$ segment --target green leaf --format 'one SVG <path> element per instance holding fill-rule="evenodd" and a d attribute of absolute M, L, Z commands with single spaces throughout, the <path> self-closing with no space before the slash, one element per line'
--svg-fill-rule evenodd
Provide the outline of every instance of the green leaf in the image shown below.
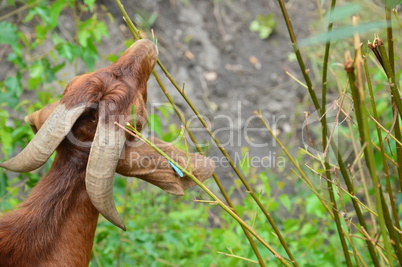
<path fill-rule="evenodd" d="M 8 180 L 7 176 L 4 171 L 0 171 L 0 197 L 3 197 L 7 192 L 6 188 L 8 187 Z"/>
<path fill-rule="evenodd" d="M 50 9 L 50 13 L 49 26 L 52 28 L 56 27 L 58 22 L 58 18 L 65 5 L 65 1 L 63 0 L 59 0 L 52 4 L 52 5 Z"/>
<path fill-rule="evenodd" d="M 50 83 L 51 82 L 55 80 L 56 80 L 55 74 L 51 65 L 48 58 L 46 57 L 42 59 L 42 62 L 44 70 L 44 76 L 43 78 L 44 82 Z"/>
<path fill-rule="evenodd" d="M 57 33 L 54 33 L 52 36 L 52 40 L 55 46 L 57 46 L 65 42 Z"/>
<path fill-rule="evenodd" d="M 0 43 L 5 44 L 16 45 L 18 40 L 17 28 L 14 24 L 4 21 L 2 22 L 0 22 Z"/>
<path fill-rule="evenodd" d="M 14 107 L 19 104 L 19 99 L 13 92 L 7 91 L 4 92 L 0 91 L 0 103 L 4 103 L 8 106 L 13 108 Z"/>
<path fill-rule="evenodd" d="M 291 202 L 288 195 L 284 194 L 282 194 L 279 198 L 283 206 L 289 211 L 290 211 L 291 206 Z"/>
<path fill-rule="evenodd" d="M 35 28 L 36 35 L 36 39 L 35 44 L 42 44 L 44 40 L 45 40 L 49 29 L 43 25 L 37 25 Z"/>
<path fill-rule="evenodd" d="M 168 127 L 167 132 L 166 130 L 163 136 L 161 136 L 161 138 L 162 140 L 166 142 L 172 142 L 178 139 L 181 131 L 175 124 L 170 124 Z M 180 144 L 182 143 L 175 142 L 175 146 L 181 149 L 182 148 L 177 146 Z"/>
<path fill-rule="evenodd" d="M 91 12 L 93 12 L 93 8 L 96 0 L 84 0 L 84 2 L 89 8 Z"/>
<path fill-rule="evenodd" d="M 202 216 L 201 211 L 197 209 L 186 209 L 188 210 L 180 211 L 175 211 L 169 212 L 169 218 L 173 219 L 176 221 L 185 221 L 183 222 L 190 220 L 191 218 L 200 217 Z"/>
<path fill-rule="evenodd" d="M 26 64 L 22 56 L 22 46 L 19 44 L 17 44 L 12 46 L 13 52 L 9 53 L 7 56 L 7 61 L 8 61 L 16 65 L 19 69 L 23 69 L 26 68 Z"/>
<path fill-rule="evenodd" d="M 23 126 L 18 127 L 12 131 L 11 136 L 14 141 L 14 142 L 19 141 L 26 137 L 29 137 L 31 132 L 31 130 L 28 124 L 24 124 Z"/>
<path fill-rule="evenodd" d="M 26 36 L 27 35 L 25 35 L 21 32 L 16 33 L 18 34 L 18 38 L 22 41 L 23 45 L 27 48 L 29 48 L 30 44 Z M 13 49 L 14 51 L 14 46 Z"/>
<path fill-rule="evenodd" d="M 7 77 L 4 81 L 3 86 L 5 87 L 1 88 L 0 89 L 0 103 L 6 103 L 9 107 L 16 108 L 19 102 L 19 98 L 22 92 L 21 75 L 19 72 L 15 75 L 17 76 Z"/>
<path fill-rule="evenodd" d="M 174 113 L 174 109 L 170 104 L 166 104 L 166 105 L 161 106 L 160 105 L 159 110 L 165 119 L 168 120 L 169 118 L 169 114 L 173 114 Z"/>
<path fill-rule="evenodd" d="M 276 22 L 275 18 L 273 14 L 270 14 L 266 15 L 257 15 L 256 19 L 250 23 L 249 30 L 255 32 L 259 32 L 259 37 L 262 39 L 267 39 L 271 34 L 275 28 L 276 26 Z"/>
<path fill-rule="evenodd" d="M 78 31 L 77 35 L 79 44 L 83 47 L 87 46 L 89 41 L 101 42 L 100 41 L 103 36 L 107 37 L 108 36 L 108 32 L 107 27 L 105 23 L 98 20 L 97 19 L 95 14 L 91 18 L 85 21 L 79 23 L 78 27 Z"/>
<path fill-rule="evenodd" d="M 44 72 L 44 67 L 41 61 L 34 61 L 30 67 L 30 76 L 31 78 L 35 78 L 42 77 Z"/>
<path fill-rule="evenodd" d="M 269 183 L 268 176 L 267 177 L 266 173 L 262 172 L 260 174 L 259 172 L 259 177 L 262 182 L 264 186 L 265 192 L 267 197 L 270 197 L 271 195 L 271 188 Z"/>
<path fill-rule="evenodd" d="M 30 9 L 27 16 L 24 18 L 23 23 L 26 23 L 30 21 L 34 18 L 36 14 L 34 9 Z"/>
<path fill-rule="evenodd" d="M 98 59 L 98 55 L 96 47 L 93 43 L 92 40 L 89 39 L 88 38 L 86 47 L 82 47 L 81 56 L 81 58 L 84 62 L 89 70 L 92 71 L 95 65 L 95 61 Z"/>
<path fill-rule="evenodd" d="M 60 56 L 66 59 L 71 63 L 74 60 L 78 53 L 79 49 L 77 47 L 70 43 L 66 43 L 61 46 L 57 48 L 57 52 L 58 51 Z"/>
<path fill-rule="evenodd" d="M 27 99 L 20 101 L 17 106 L 16 105 L 14 109 L 16 110 L 19 109 L 19 108 L 29 104 L 31 103 L 31 101 Z"/>
<path fill-rule="evenodd" d="M 60 64 L 59 64 L 52 68 L 52 70 L 55 74 L 56 73 L 63 68 L 65 68 L 63 67 L 67 64 L 64 62 Z"/>
<path fill-rule="evenodd" d="M 397 5 L 402 3 L 402 1 L 400 0 L 384 0 L 382 1 L 386 3 L 385 4 L 388 8 L 393 9 L 391 8 L 396 8 Z"/>
<path fill-rule="evenodd" d="M 223 245 L 226 247 L 235 248 L 240 247 L 241 242 L 239 238 L 236 234 L 231 231 L 225 231 L 223 235 Z"/>
<path fill-rule="evenodd" d="M 79 44 L 83 47 L 86 47 L 87 45 L 87 40 L 90 38 L 91 34 L 88 30 L 80 30 L 77 35 L 78 36 L 78 40 Z"/>
<path fill-rule="evenodd" d="M 110 54 L 106 56 L 105 55 L 104 59 L 112 63 L 116 62 L 119 58 L 117 55 L 113 54 Z"/>
<path fill-rule="evenodd" d="M 314 214 L 318 217 L 322 217 L 326 210 L 325 209 L 319 199 L 314 195 L 310 195 L 306 200 L 306 210 L 307 214 Z"/>
<path fill-rule="evenodd" d="M 92 34 L 96 42 L 100 42 L 102 37 L 108 37 L 108 31 L 107 27 L 105 23 L 100 21 L 100 22 L 97 23 L 92 32 Z"/>
<path fill-rule="evenodd" d="M 28 15 L 24 18 L 23 22 L 25 23 L 31 21 L 35 16 L 39 16 L 42 20 L 44 25 L 49 25 L 50 19 L 50 10 L 49 6 L 42 2 L 43 3 L 41 6 L 37 6 L 33 8 L 29 9 L 29 11 Z"/>
<path fill-rule="evenodd" d="M 283 224 L 284 232 L 289 233 L 293 232 L 298 230 L 300 226 L 300 221 L 297 219 L 287 219 Z"/>
<path fill-rule="evenodd" d="M 28 81 L 28 88 L 29 90 L 33 90 L 33 89 L 37 88 L 38 85 L 42 83 L 42 78 L 40 77 L 36 77 L 34 78 L 30 78 Z"/>
<path fill-rule="evenodd" d="M 362 8 L 360 4 L 356 3 L 352 3 L 341 6 L 336 6 L 332 13 L 328 12 L 324 19 L 326 25 L 332 22 L 338 21 L 344 19 L 348 19 L 352 16 L 358 13 Z"/>
<path fill-rule="evenodd" d="M 158 135 L 159 137 L 162 136 L 162 124 L 159 117 L 158 116 L 154 114 L 150 114 L 148 118 L 148 123 L 150 130 Z"/>
<path fill-rule="evenodd" d="M 360 34 L 375 31 L 377 31 L 386 27 L 386 21 L 375 21 L 377 22 L 372 22 L 359 25 L 355 27 L 353 26 L 349 26 L 333 30 L 329 33 L 325 32 L 300 41 L 300 46 L 305 46 L 314 44 L 325 43 L 329 41 L 333 41 L 342 39 L 347 38 L 352 36 L 356 33 Z"/>
<path fill-rule="evenodd" d="M 39 98 L 40 104 L 41 102 L 43 106 L 47 105 L 51 102 L 52 96 L 53 95 L 49 92 L 39 92 L 39 90 L 37 94 L 38 96 L 38 100 Z"/>
<path fill-rule="evenodd" d="M 8 159 L 8 157 L 12 152 L 12 146 L 13 148 L 11 133 L 8 127 L 6 127 L 6 122 L 9 115 L 5 110 L 1 110 L 3 111 L 0 111 L 0 139 L 2 146 L 2 151 L 5 158 L 6 159 Z"/>
<path fill-rule="evenodd" d="M 8 91 L 12 92 L 18 97 L 20 96 L 23 90 L 22 89 L 21 78 L 22 78 L 20 73 L 17 73 L 17 75 L 12 77 L 8 77 L 4 80 L 4 84 L 7 90 Z"/>
<path fill-rule="evenodd" d="M 48 6 L 39 6 L 41 7 L 37 7 L 33 10 L 35 10 L 35 14 L 39 16 L 43 21 L 46 25 L 49 25 L 50 21 L 51 13 L 50 15 L 50 10 Z"/>
<path fill-rule="evenodd" d="M 241 147 L 241 152 L 242 158 L 239 163 L 239 168 L 244 172 L 246 176 L 249 174 L 251 166 L 251 159 L 249 153 L 249 148 L 247 147 Z"/>

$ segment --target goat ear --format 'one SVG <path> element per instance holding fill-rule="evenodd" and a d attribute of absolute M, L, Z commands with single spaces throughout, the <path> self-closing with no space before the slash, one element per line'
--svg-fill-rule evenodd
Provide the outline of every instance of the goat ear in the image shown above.
<path fill-rule="evenodd" d="M 135 177 L 146 181 L 160 188 L 168 193 L 175 195 L 183 195 L 185 190 L 190 187 L 195 185 L 195 182 L 186 176 L 180 177 L 173 169 L 168 160 L 146 144 L 138 140 L 130 145 L 126 144 L 122 157 L 119 161 L 117 167 L 116 172 L 124 176 Z M 183 167 L 192 172 L 197 179 L 202 182 L 211 176 L 215 168 L 214 161 L 200 154 L 187 153 L 178 149 L 173 145 L 155 138 L 148 139 L 155 144 L 160 149 Z"/>
<path fill-rule="evenodd" d="M 64 104 L 59 104 L 40 128 L 37 133 L 28 145 L 16 156 L 7 161 L 0 163 L 0 166 L 9 170 L 17 172 L 27 172 L 32 171 L 42 166 L 48 159 L 64 138 L 71 129 L 75 122 L 84 111 L 85 109 L 85 105 L 80 105 L 67 110 Z M 38 117 L 39 114 L 31 118 Z M 40 123 L 38 119 L 36 123 Z M 33 122 L 37 130 L 35 122 Z"/>
<path fill-rule="evenodd" d="M 58 106 L 60 101 L 59 101 L 52 103 L 37 111 L 31 114 L 26 116 L 24 120 L 28 123 L 35 135 L 38 131 L 43 125 L 48 118 L 57 106 Z"/>

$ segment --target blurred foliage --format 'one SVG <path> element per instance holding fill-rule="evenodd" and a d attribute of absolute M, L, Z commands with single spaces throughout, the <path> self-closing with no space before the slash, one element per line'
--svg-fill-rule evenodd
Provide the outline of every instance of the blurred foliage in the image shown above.
<path fill-rule="evenodd" d="M 250 31 L 257 32 L 259 33 L 259 37 L 262 39 L 267 39 L 275 29 L 277 23 L 276 22 L 274 14 L 263 15 L 259 14 L 261 15 L 257 15 L 256 19 L 251 22 L 249 27 Z"/>
<path fill-rule="evenodd" d="M 255 256 L 239 224 L 226 214 L 222 214 L 220 210 L 211 205 L 194 203 L 193 199 L 209 199 L 206 195 L 198 189 L 189 190 L 184 197 L 170 196 L 158 189 L 154 189 L 150 185 L 135 179 L 130 180 L 126 185 L 122 179 L 116 179 L 115 184 L 115 198 L 117 207 L 123 207 L 125 202 L 128 203 L 126 210 L 119 210 L 125 217 L 127 232 L 122 232 L 101 217 L 99 223 L 91 262 L 92 266 L 117 266 L 117 261 L 122 266 L 254 266 L 253 263 L 219 254 L 221 252 L 240 256 L 256 261 Z M 310 193 L 302 183 L 290 176 L 285 168 L 275 174 L 269 167 L 261 172 L 252 167 L 251 158 L 247 156 L 248 149 L 243 149 L 242 170 L 247 173 L 250 184 L 256 191 L 261 192 L 260 197 L 263 204 L 274 216 L 276 222 L 280 224 L 290 246 L 300 266 L 339 266 L 343 264 L 342 253 L 337 247 L 339 241 L 333 234 L 336 229 L 330 217 L 315 196 Z M 239 203 L 235 207 L 241 217 L 246 219 L 247 223 L 254 226 L 269 244 L 276 248 L 281 247 L 278 239 L 266 225 L 266 220 L 251 197 L 240 192 L 239 184 L 235 184 L 228 190 L 232 199 Z M 257 243 L 268 266 L 279 266 L 274 257 Z M 285 193 L 289 187 L 293 187 L 294 194 Z M 207 185 L 217 192 L 217 190 L 210 180 Z M 130 194 L 125 194 L 125 185 L 129 190 Z M 279 253 L 286 253 L 280 249 Z M 313 261 L 315 265 L 308 265 Z"/>
<path fill-rule="evenodd" d="M 96 45 L 100 43 L 101 39 L 108 36 L 108 30 L 104 21 L 99 20 L 96 13 L 89 17 L 89 11 L 93 9 L 94 1 L 85 1 L 87 5 L 74 1 L 56 0 L 58 1 L 29 1 L 23 4 L 30 7 L 28 12 L 22 12 L 18 14 L 19 24 L 6 21 L 0 21 L 0 44 L 7 44 L 9 50 L 6 58 L 12 65 L 14 74 L 6 77 L 0 84 L 0 104 L 5 104 L 13 108 L 17 106 L 21 107 L 20 100 L 24 87 L 28 90 L 35 90 L 39 96 L 44 90 L 52 92 L 50 86 L 57 84 L 56 75 L 64 70 L 68 64 L 76 63 L 79 59 L 85 64 L 88 70 L 93 70 L 95 63 L 98 58 L 98 53 Z M 61 12 L 75 17 L 74 21 L 68 21 L 74 24 L 75 33 L 65 33 L 62 28 L 58 27 Z M 28 29 L 22 25 L 27 25 L 33 32 Z M 61 84 L 59 80 L 59 85 L 65 85 L 65 81 Z M 47 105 L 48 101 L 40 104 Z"/>
<path fill-rule="evenodd" d="M 28 125 L 23 120 L 24 116 L 44 107 L 48 104 L 57 101 L 60 97 L 61 90 L 53 90 L 57 88 L 63 88 L 67 85 L 68 80 L 59 79 L 68 72 L 73 78 L 77 73 L 77 63 L 84 63 L 87 69 L 92 70 L 99 59 L 99 55 L 96 46 L 104 38 L 108 37 L 108 31 L 105 21 L 98 20 L 98 13 L 91 14 L 90 11 L 94 9 L 95 0 L 79 1 L 71 0 L 67 1 L 63 0 L 51 1 L 42 0 L 40 1 L 3 1 L 0 5 L 1 10 L 10 10 L 10 13 L 3 14 L 0 24 L 0 46 L 8 62 L 2 62 L 5 75 L 0 81 L 0 134 L 2 161 L 9 158 L 27 144 L 33 138 L 33 133 Z M 19 196 L 30 190 L 44 173 L 49 169 L 51 162 L 47 162 L 41 170 L 31 173 L 13 174 L 9 176 L 2 168 L 0 172 L 0 211 L 5 212 L 14 208 L 21 202 Z M 61 13 L 67 16 L 74 27 L 75 31 L 67 33 L 59 26 Z M 13 14 L 12 10 L 21 11 Z M 99 16 L 104 16 L 104 14 L 100 12 Z M 21 184 L 21 180 L 26 182 Z"/>
<path fill-rule="evenodd" d="M 134 21 L 137 26 L 143 31 L 145 32 L 149 32 L 154 25 L 156 21 L 158 13 L 156 12 L 149 13 L 143 10 L 137 10 L 137 12 L 134 16 Z"/>

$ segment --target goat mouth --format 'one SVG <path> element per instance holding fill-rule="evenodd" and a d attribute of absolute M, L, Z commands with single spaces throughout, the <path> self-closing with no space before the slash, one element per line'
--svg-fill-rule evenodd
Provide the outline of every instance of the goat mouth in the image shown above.
<path fill-rule="evenodd" d="M 139 40 L 134 43 L 128 48 L 123 56 L 123 58 L 125 54 L 133 55 L 140 64 L 144 65 L 148 65 L 149 69 L 148 68 L 149 73 L 151 73 L 158 59 L 159 52 L 157 46 L 151 41 L 146 39 L 143 39 Z"/>
<path fill-rule="evenodd" d="M 152 57 L 152 59 L 157 60 L 159 52 L 156 46 L 152 41 L 145 39 L 141 39 L 132 44 L 127 50 L 129 52 L 131 52 L 134 48 L 134 50 L 138 49 L 145 50 L 147 55 L 153 56 Z M 137 53 L 139 52 L 134 52 Z"/>

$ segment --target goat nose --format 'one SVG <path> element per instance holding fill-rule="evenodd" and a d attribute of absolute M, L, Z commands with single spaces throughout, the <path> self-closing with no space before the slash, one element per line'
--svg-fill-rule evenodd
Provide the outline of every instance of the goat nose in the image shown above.
<path fill-rule="evenodd" d="M 140 53 L 139 52 L 144 55 L 147 55 L 151 59 L 156 61 L 158 57 L 159 52 L 157 46 L 151 41 L 147 39 L 141 39 L 132 44 L 128 50 L 129 51 L 138 55 Z M 142 50 L 145 52 L 140 52 Z"/>

